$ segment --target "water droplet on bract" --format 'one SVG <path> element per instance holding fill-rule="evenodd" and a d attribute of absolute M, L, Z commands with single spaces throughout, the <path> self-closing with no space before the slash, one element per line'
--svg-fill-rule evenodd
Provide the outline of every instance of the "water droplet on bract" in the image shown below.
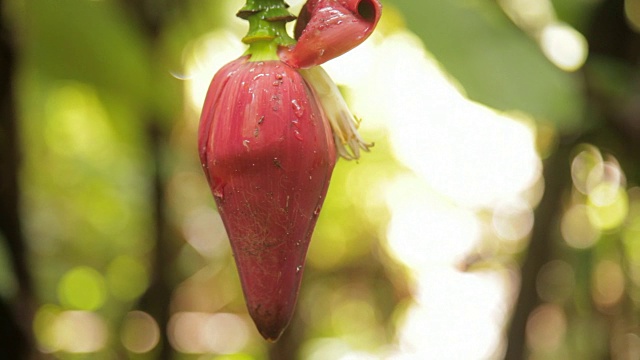
<path fill-rule="evenodd" d="M 344 22 L 341 20 L 340 20 L 336 22 L 336 25 L 340 25 Z"/>
<path fill-rule="evenodd" d="M 225 184 L 221 182 L 218 182 L 213 189 L 213 193 L 214 197 L 219 198 L 221 201 L 224 197 L 224 190 Z"/>
<path fill-rule="evenodd" d="M 319 204 L 314 211 L 313 215 L 314 214 L 316 216 L 318 216 L 321 210 L 321 206 Z"/>
<path fill-rule="evenodd" d="M 303 137 L 301 133 L 297 130 L 297 129 L 293 131 L 294 137 L 299 140 L 302 141 L 303 139 Z"/>
<path fill-rule="evenodd" d="M 243 145 L 246 149 L 248 151 L 250 150 L 249 145 L 250 145 L 250 141 L 248 140 L 243 140 Z"/>
<path fill-rule="evenodd" d="M 276 72 L 275 77 L 277 80 L 281 80 L 283 79 L 283 75 L 281 73 L 277 73 Z"/>
<path fill-rule="evenodd" d="M 304 115 L 304 110 L 303 106 L 298 103 L 298 100 L 294 99 L 292 100 L 291 101 L 293 111 L 294 109 L 294 114 L 298 117 L 302 117 L 303 113 Z"/>
<path fill-rule="evenodd" d="M 300 265 L 296 267 L 296 273 L 299 273 L 302 269 L 302 265 Z"/>

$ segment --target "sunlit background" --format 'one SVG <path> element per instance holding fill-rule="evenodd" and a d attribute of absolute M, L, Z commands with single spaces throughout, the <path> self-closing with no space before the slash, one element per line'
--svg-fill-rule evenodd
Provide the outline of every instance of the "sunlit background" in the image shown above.
<path fill-rule="evenodd" d="M 228 241 L 199 164 L 196 147 L 199 114 L 210 79 L 221 66 L 243 54 L 246 23 L 234 16 L 244 1 L 7 0 L 2 5 L 3 24 L 11 30 L 16 56 L 15 83 L 20 149 L 20 217 L 31 288 L 12 275 L 12 255 L 7 246 L 0 248 L 0 296 L 16 310 L 17 322 L 33 335 L 33 350 L 38 356 L 65 359 L 503 359 L 640 359 L 640 351 L 640 34 L 640 0 L 387 0 L 378 30 L 359 48 L 324 65 L 361 121 L 360 132 L 376 146 L 357 162 L 339 161 L 311 244 L 295 318 L 278 344 L 264 343 L 247 314 Z M 291 12 L 298 13 L 303 0 L 290 0 Z M 0 231 L 2 245 L 23 240 L 9 239 Z"/>

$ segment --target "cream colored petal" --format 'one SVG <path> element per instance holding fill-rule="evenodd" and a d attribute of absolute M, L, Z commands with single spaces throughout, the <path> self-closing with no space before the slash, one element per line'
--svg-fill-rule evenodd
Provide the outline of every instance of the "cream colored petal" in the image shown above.
<path fill-rule="evenodd" d="M 365 142 L 359 134 L 357 130 L 360 120 L 354 117 L 350 111 L 344 99 L 336 85 L 323 68 L 318 66 L 307 69 L 300 69 L 299 72 L 311 87 L 316 95 L 331 126 L 337 151 L 340 156 L 348 160 L 358 159 L 360 156 L 360 150 L 368 151 L 374 144 Z"/>

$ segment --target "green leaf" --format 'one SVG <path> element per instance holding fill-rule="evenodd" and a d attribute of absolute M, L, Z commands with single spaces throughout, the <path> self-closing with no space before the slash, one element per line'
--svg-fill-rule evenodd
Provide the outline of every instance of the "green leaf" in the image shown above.
<path fill-rule="evenodd" d="M 392 0 L 391 3 L 399 8 L 406 18 L 407 26 L 422 39 L 426 47 L 444 67 L 465 89 L 469 98 L 502 111 L 520 111 L 530 114 L 537 120 L 551 123 L 563 132 L 575 131 L 581 125 L 583 120 L 580 84 L 576 76 L 558 69 L 546 59 L 534 41 L 509 21 L 495 2 L 474 0 L 425 0 L 421 1 L 403 0 Z"/>
<path fill-rule="evenodd" d="M 54 78 L 69 79 L 92 84 L 101 91 L 106 91 L 128 99 L 133 102 L 142 103 L 149 101 L 151 75 L 149 69 L 152 65 L 149 47 L 139 30 L 116 3 L 107 1 L 63 0 L 32 0 L 26 2 L 25 9 L 26 31 L 25 46 L 26 58 L 44 73 Z"/>

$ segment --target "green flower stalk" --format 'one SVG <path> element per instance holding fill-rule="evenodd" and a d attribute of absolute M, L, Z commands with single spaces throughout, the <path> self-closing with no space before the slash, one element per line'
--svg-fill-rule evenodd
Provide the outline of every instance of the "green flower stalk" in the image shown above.
<path fill-rule="evenodd" d="M 282 46 L 293 46 L 297 42 L 287 34 L 286 27 L 286 23 L 297 19 L 287 10 L 288 6 L 283 0 L 249 0 L 245 6 L 237 12 L 237 16 L 249 21 L 249 29 L 247 35 L 241 40 L 250 46 L 245 55 L 252 55 L 251 61 L 278 60 L 277 50 Z"/>

